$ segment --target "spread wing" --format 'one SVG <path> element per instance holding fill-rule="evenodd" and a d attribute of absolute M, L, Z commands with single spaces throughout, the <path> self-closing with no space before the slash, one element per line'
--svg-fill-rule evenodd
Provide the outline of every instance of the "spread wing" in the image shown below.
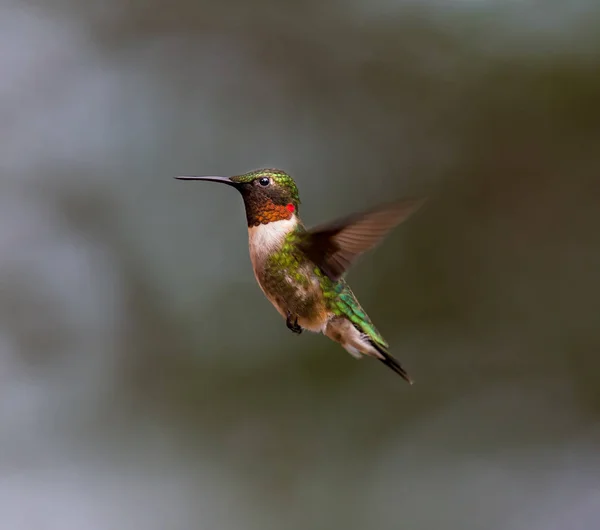
<path fill-rule="evenodd" d="M 346 217 L 314 228 L 305 233 L 299 246 L 312 261 L 333 281 L 339 280 L 358 256 L 377 245 L 386 235 L 393 228 L 405 220 L 421 206 L 427 199 L 408 199 L 388 204 L 382 205 L 372 210 Z"/>

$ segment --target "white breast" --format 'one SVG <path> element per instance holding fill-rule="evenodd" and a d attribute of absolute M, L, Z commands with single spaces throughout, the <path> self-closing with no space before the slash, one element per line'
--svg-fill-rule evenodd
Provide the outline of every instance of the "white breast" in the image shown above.
<path fill-rule="evenodd" d="M 249 236 L 249 243 L 250 255 L 255 274 L 261 269 L 269 255 L 281 248 L 287 234 L 295 228 L 298 222 L 295 214 L 291 219 L 277 221 L 248 228 Z"/>
<path fill-rule="evenodd" d="M 256 227 L 249 227 L 249 239 L 250 255 L 256 279 L 263 292 L 285 320 L 287 314 L 287 308 L 280 299 L 266 291 L 262 283 L 265 263 L 269 257 L 283 246 L 286 237 L 299 223 L 295 215 L 291 219 L 278 221 Z M 320 289 L 318 278 L 310 273 L 310 267 L 306 266 L 299 271 L 312 281 L 307 285 L 294 285 L 297 289 L 296 296 L 300 299 L 314 296 L 314 290 Z M 321 312 L 317 311 L 315 318 L 308 320 L 299 315 L 299 323 L 305 329 L 317 332 L 323 331 L 326 320 Z M 292 285 L 292 280 L 288 277 L 288 281 Z"/>

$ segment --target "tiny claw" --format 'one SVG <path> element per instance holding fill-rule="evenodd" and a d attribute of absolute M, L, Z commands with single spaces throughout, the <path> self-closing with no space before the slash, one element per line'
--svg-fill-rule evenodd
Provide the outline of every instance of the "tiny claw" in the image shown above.
<path fill-rule="evenodd" d="M 286 324 L 287 326 L 293 333 L 300 334 L 302 333 L 303 329 L 298 323 L 298 319 L 297 315 L 292 321 L 292 315 L 288 312 L 286 320 Z"/>

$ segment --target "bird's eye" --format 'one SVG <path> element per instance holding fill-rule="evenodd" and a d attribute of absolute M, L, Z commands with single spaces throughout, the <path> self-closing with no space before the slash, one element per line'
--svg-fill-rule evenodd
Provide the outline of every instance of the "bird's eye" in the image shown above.
<path fill-rule="evenodd" d="M 260 185 L 265 187 L 269 185 L 270 183 L 270 178 L 266 177 L 263 177 L 259 179 L 259 183 Z"/>

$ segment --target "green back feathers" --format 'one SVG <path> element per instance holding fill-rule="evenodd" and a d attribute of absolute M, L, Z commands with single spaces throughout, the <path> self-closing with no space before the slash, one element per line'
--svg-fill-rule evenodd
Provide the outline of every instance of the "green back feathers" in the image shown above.
<path fill-rule="evenodd" d="M 298 254 L 297 243 L 303 228 L 299 223 L 296 228 L 287 234 L 280 249 L 272 253 L 269 257 L 266 264 L 266 270 L 272 275 L 276 275 L 278 270 L 283 270 L 294 279 L 294 281 L 301 285 L 308 286 L 309 280 L 305 275 L 300 272 L 300 266 L 302 262 L 302 256 Z"/>
<path fill-rule="evenodd" d="M 339 316 L 344 316 L 354 324 L 360 331 L 364 333 L 382 350 L 387 350 L 388 344 L 375 327 L 366 313 L 360 305 L 351 289 L 343 278 L 334 282 L 316 265 L 313 271 L 319 280 L 323 294 L 330 311 Z M 292 276 L 297 283 L 306 284 L 309 280 L 300 271 L 300 265 L 309 258 L 298 248 L 298 244 L 306 230 L 300 222 L 297 227 L 287 235 L 280 251 L 273 253 L 266 264 L 273 276 L 279 269 L 285 269 L 287 274 Z"/>
<path fill-rule="evenodd" d="M 358 302 L 354 294 L 344 280 L 337 282 L 344 284 L 342 293 L 340 294 L 336 304 L 337 309 L 349 319 L 354 325 L 382 348 L 389 348 L 388 344 L 375 327 L 368 316 Z"/>
<path fill-rule="evenodd" d="M 344 316 L 350 320 L 359 330 L 369 336 L 370 339 L 384 349 L 389 348 L 388 344 L 375 327 L 366 313 L 360 305 L 352 291 L 344 279 L 341 279 L 334 283 L 316 266 L 315 272 L 320 279 L 324 294 L 332 311 L 339 316 Z"/>

